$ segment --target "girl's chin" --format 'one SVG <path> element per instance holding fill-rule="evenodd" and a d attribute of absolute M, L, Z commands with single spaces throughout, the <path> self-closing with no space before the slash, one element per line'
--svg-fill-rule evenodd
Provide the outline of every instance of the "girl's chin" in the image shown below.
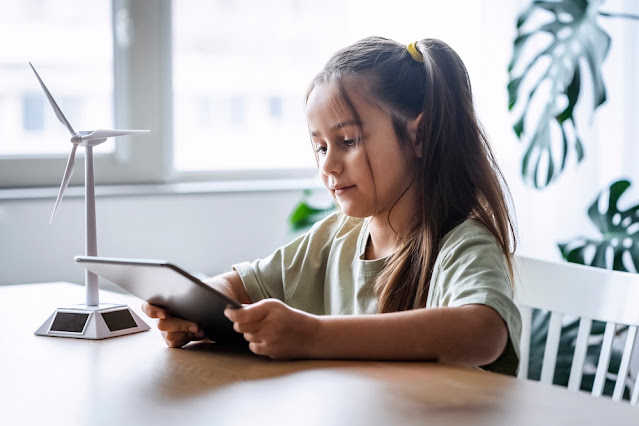
<path fill-rule="evenodd" d="M 342 203 L 336 202 L 340 211 L 344 214 L 349 217 L 360 218 L 365 218 L 371 216 L 370 212 L 366 212 L 361 209 L 353 208 L 346 203 Z"/>

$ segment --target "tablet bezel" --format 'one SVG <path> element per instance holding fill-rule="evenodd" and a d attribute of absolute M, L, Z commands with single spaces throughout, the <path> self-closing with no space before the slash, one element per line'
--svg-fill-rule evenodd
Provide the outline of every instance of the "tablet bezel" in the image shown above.
<path fill-rule="evenodd" d="M 162 307 L 169 314 L 198 324 L 208 338 L 219 343 L 246 343 L 241 334 L 234 331 L 232 322 L 222 313 L 227 307 L 242 308 L 241 303 L 214 289 L 183 269 L 165 260 L 117 258 L 93 256 L 76 256 L 75 261 L 97 275 L 115 284 L 129 293 L 147 302 Z M 165 279 L 156 279 L 161 276 Z"/>

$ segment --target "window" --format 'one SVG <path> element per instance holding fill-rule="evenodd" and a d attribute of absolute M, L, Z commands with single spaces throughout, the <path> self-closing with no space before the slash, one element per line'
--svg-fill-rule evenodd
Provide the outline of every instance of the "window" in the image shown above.
<path fill-rule="evenodd" d="M 428 36 L 439 37 L 450 43 L 470 65 L 478 61 L 480 39 L 468 35 L 479 32 L 483 2 L 464 2 L 464 14 L 446 4 L 397 0 L 392 8 L 402 19 L 390 19 L 387 3 L 362 0 L 275 0 L 268 2 L 253 0 L 103 0 L 85 1 L 28 0 L 0 3 L 0 37 L 21 42 L 0 46 L 0 71 L 12 85 L 0 91 L 0 186 L 8 187 L 44 185 L 57 186 L 66 164 L 69 135 L 53 114 L 26 62 L 32 61 L 75 129 L 116 128 L 150 129 L 152 134 L 118 139 L 95 150 L 95 171 L 98 184 L 172 181 L 310 177 L 317 174 L 304 115 L 304 95 L 308 83 L 334 51 L 367 35 L 381 35 L 406 43 Z M 81 184 L 84 178 L 77 171 L 71 184 Z"/>
<path fill-rule="evenodd" d="M 0 49 L 0 73 L 4 84 L 0 93 L 0 186 L 52 185 L 61 178 L 71 148 L 69 132 L 56 118 L 35 77 L 28 64 L 31 61 L 74 129 L 113 128 L 113 63 L 111 5 L 109 0 L 86 2 L 79 0 L 68 0 L 63 3 L 53 0 L 25 0 L 18 2 L 0 2 L 0 38 L 5 41 Z M 113 142 L 100 147 L 100 155 L 111 155 L 114 150 Z M 79 173 L 76 181 L 83 176 Z"/>
<path fill-rule="evenodd" d="M 25 93 L 23 96 L 23 110 L 22 114 L 23 128 L 23 132 L 29 132 L 44 131 L 44 105 L 45 97 L 39 94 Z"/>
<path fill-rule="evenodd" d="M 278 96 L 272 96 L 268 99 L 269 105 L 269 115 L 272 120 L 278 120 L 282 118 L 282 98 Z"/>
<path fill-rule="evenodd" d="M 162 161 L 169 152 L 163 139 L 165 118 L 162 112 L 167 102 L 158 100 L 157 94 L 169 87 L 161 77 L 171 71 L 161 66 L 164 27 L 159 24 L 162 16 L 168 16 L 168 3 L 164 1 L 97 0 L 89 2 L 78 0 L 26 0 L 18 2 L 0 2 L 0 38 L 13 42 L 0 44 L 0 71 L 2 75 L 0 95 L 0 187 L 58 186 L 71 148 L 68 131 L 57 120 L 48 102 L 43 98 L 42 120 L 38 116 L 37 96 L 42 96 L 42 91 L 27 62 L 32 62 L 67 118 L 76 131 L 106 128 L 128 128 L 151 129 L 154 135 L 124 137 L 101 144 L 94 152 L 96 183 L 160 182 L 168 175 Z M 82 184 L 83 149 L 78 149 L 79 160 L 71 184 Z M 133 13 L 139 17 L 135 30 L 139 33 L 134 37 Z M 150 48 L 146 40 L 154 39 Z"/>
<path fill-rule="evenodd" d="M 289 169 L 309 170 L 314 174 L 315 162 L 311 152 L 304 112 L 304 96 L 307 85 L 334 51 L 363 37 L 371 35 L 386 36 L 406 43 L 431 35 L 454 41 L 460 41 L 471 52 L 474 39 L 459 35 L 459 28 L 472 29 L 481 14 L 482 2 L 464 2 L 467 13 L 462 14 L 445 4 L 401 0 L 393 4 L 392 10 L 401 12 L 401 19 L 389 19 L 389 8 L 387 2 L 371 2 L 367 0 L 275 0 L 266 2 L 254 0 L 181 0 L 172 2 L 171 19 L 172 34 L 173 140 L 173 168 L 177 173 L 198 172 L 211 176 L 224 171 L 256 171 L 270 176 Z M 207 97 L 212 105 L 210 123 L 202 122 L 202 96 Z"/>

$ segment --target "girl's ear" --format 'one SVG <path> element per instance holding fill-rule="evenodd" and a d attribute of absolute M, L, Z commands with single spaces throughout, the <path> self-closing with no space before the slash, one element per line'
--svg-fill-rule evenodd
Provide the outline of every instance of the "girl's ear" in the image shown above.
<path fill-rule="evenodd" d="M 421 122 L 423 114 L 424 113 L 420 113 L 415 119 L 408 121 L 408 131 L 411 138 L 413 149 L 417 158 L 422 158 L 422 152 L 423 146 L 421 135 Z"/>

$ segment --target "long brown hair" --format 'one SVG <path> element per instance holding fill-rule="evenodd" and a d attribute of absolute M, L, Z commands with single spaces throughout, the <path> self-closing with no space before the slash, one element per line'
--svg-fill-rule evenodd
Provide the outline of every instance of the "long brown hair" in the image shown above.
<path fill-rule="evenodd" d="M 375 286 L 379 312 L 390 312 L 425 307 L 431 277 L 442 239 L 448 232 L 468 218 L 474 218 L 492 234 L 506 257 L 512 282 L 513 267 L 511 254 L 515 252 L 516 242 L 514 221 L 510 214 L 508 188 L 491 149 L 488 139 L 475 114 L 469 77 L 461 58 L 445 43 L 436 39 L 425 39 L 417 42 L 417 48 L 424 58 L 420 63 L 410 55 L 405 45 L 379 37 L 369 37 L 337 52 L 311 83 L 307 92 L 307 99 L 314 87 L 321 84 L 330 84 L 336 87 L 341 98 L 360 123 L 359 116 L 345 88 L 354 82 L 365 89 L 363 94 L 370 103 L 389 113 L 394 130 L 403 149 L 408 149 L 412 145 L 407 126 L 408 121 L 422 115 L 416 136 L 421 142 L 422 150 L 413 184 L 418 186 L 420 201 L 416 215 L 416 225 L 410 230 L 407 238 L 400 239 L 397 248 L 378 277 Z"/>

